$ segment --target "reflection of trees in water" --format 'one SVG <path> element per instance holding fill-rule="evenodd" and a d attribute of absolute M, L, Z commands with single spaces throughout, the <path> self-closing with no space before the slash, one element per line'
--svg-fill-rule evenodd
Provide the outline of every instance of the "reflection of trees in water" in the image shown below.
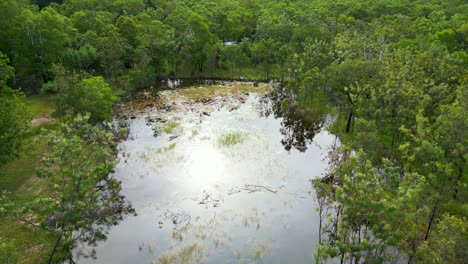
<path fill-rule="evenodd" d="M 289 151 L 293 147 L 302 152 L 307 151 L 307 144 L 310 144 L 313 140 L 314 136 L 319 132 L 323 124 L 323 118 L 320 116 L 314 116 L 313 112 L 290 102 L 291 100 L 286 94 L 281 91 L 274 91 L 261 98 L 260 115 L 267 117 L 272 115 L 276 118 L 281 118 L 283 119 L 281 123 L 282 127 L 280 131 L 284 137 L 281 141 L 285 149 Z"/>
<path fill-rule="evenodd" d="M 89 206 L 82 211 L 83 217 L 87 222 L 80 226 L 80 228 L 74 231 L 68 240 L 70 243 L 70 247 L 63 249 L 69 252 L 75 251 L 75 254 L 70 255 L 69 262 L 74 263 L 74 258 L 90 258 L 97 259 L 94 247 L 96 247 L 98 242 L 107 240 L 107 235 L 111 227 L 117 225 L 122 221 L 124 216 L 128 214 L 132 214 L 136 215 L 135 210 L 133 207 L 120 192 L 121 188 L 120 182 L 112 178 L 108 178 L 100 182 L 100 183 L 97 187 L 100 196 L 99 201 L 95 206 Z M 73 249 L 78 248 L 80 244 L 82 248 L 76 251 Z"/>

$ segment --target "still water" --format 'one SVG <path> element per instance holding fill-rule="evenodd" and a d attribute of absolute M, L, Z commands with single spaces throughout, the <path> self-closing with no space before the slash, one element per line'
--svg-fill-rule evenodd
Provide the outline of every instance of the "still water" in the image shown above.
<path fill-rule="evenodd" d="M 157 98 L 147 94 L 124 107 L 130 132 L 128 139 L 119 145 L 119 162 L 115 169 L 114 177 L 122 181 L 123 193 L 136 210 L 137 216 L 130 215 L 109 230 L 108 239 L 93 248 L 82 248 L 83 251 L 96 250 L 96 259 L 79 258 L 77 263 L 313 263 L 313 255 L 318 239 L 318 215 L 310 180 L 327 172 L 327 153 L 336 142 L 336 138 L 319 125 L 305 128 L 278 114 L 278 102 L 271 101 L 267 95 L 270 89 L 266 83 L 254 88 L 250 83 L 230 83 L 220 86 L 195 87 L 162 92 Z"/>

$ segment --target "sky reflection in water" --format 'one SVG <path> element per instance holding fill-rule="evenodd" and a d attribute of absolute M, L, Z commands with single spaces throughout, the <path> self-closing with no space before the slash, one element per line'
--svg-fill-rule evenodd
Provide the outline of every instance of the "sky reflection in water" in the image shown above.
<path fill-rule="evenodd" d="M 115 177 L 123 182 L 123 193 L 134 205 L 139 216 L 129 216 L 117 226 L 111 229 L 107 240 L 96 247 L 97 260 L 81 259 L 77 263 L 189 263 L 313 263 L 314 246 L 318 241 L 318 217 L 309 179 L 324 173 L 327 166 L 326 158 L 328 150 L 336 138 L 325 130 L 317 133 L 311 142 L 306 142 L 307 151 L 301 152 L 294 148 L 287 152 L 281 142 L 285 138 L 281 132 L 283 118 L 265 117 L 262 113 L 266 105 L 260 102 L 260 95 L 253 93 L 248 94 L 236 92 L 235 96 L 224 93 L 225 97 L 219 98 L 209 103 L 186 103 L 183 96 L 178 97 L 176 92 L 169 92 L 171 111 L 148 108 L 130 121 L 130 135 L 128 140 L 120 144 L 120 161 L 116 168 Z M 178 125 L 169 133 L 160 132 L 171 122 Z M 148 118 L 161 117 L 163 122 L 147 123 Z M 159 136 L 154 137 L 154 127 L 160 131 Z M 240 105 L 239 109 L 233 109 L 233 105 Z M 238 102 L 241 96 L 246 103 Z"/>

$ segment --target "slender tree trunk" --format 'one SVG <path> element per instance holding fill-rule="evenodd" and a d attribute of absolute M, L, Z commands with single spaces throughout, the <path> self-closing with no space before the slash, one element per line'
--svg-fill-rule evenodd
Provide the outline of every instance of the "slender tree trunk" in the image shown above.
<path fill-rule="evenodd" d="M 429 221 L 427 230 L 425 236 L 424 241 L 427 241 L 431 228 L 433 221 L 435 217 L 437 208 L 440 200 L 437 200 L 432 210 L 430 219 Z"/>
<path fill-rule="evenodd" d="M 457 200 L 457 197 L 459 189 L 459 183 L 460 185 L 463 177 L 463 165 L 461 165 L 467 162 L 461 153 L 463 153 L 459 150 L 458 149 L 460 159 L 462 162 L 462 164 L 457 165 L 458 169 L 458 175 L 455 184 L 453 198 L 455 200 Z"/>
<path fill-rule="evenodd" d="M 54 256 L 59 245 L 62 239 L 63 235 L 63 234 L 62 232 L 57 240 L 52 252 L 49 258 L 48 263 L 48 264 L 52 264 L 53 262 L 52 263 L 53 259 L 53 255 Z"/>
<path fill-rule="evenodd" d="M 321 235 L 322 231 L 322 227 L 323 215 L 322 217 L 323 212 L 323 208 L 320 204 L 319 207 L 319 244 L 322 244 Z"/>
<path fill-rule="evenodd" d="M 348 133 L 350 132 L 351 126 L 353 116 L 353 112 L 351 109 L 348 116 L 347 124 L 346 127 L 345 132 Z"/>

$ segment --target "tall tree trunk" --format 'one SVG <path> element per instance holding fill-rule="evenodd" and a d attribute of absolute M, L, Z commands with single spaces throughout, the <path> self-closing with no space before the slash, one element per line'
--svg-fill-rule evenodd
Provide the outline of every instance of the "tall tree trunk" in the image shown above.
<path fill-rule="evenodd" d="M 351 109 L 348 116 L 347 124 L 346 127 L 345 132 L 348 133 L 350 132 L 351 126 L 353 116 L 353 112 Z"/>
<path fill-rule="evenodd" d="M 433 222 L 435 217 L 437 208 L 440 200 L 437 200 L 432 210 L 428 225 L 425 236 L 424 241 L 427 241 L 431 228 Z"/>

